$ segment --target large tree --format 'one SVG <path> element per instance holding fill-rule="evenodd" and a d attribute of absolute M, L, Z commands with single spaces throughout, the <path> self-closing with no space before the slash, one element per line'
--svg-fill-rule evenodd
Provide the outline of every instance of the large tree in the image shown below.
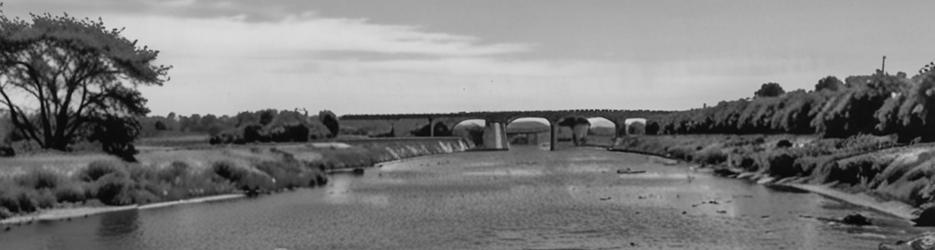
<path fill-rule="evenodd" d="M 324 124 L 328 129 L 332 138 L 337 136 L 339 132 L 339 123 L 336 115 L 332 111 L 328 110 L 323 110 L 319 112 L 319 118 L 322 124 Z"/>
<path fill-rule="evenodd" d="M 754 93 L 755 97 L 776 97 L 780 96 L 785 93 L 784 89 L 777 83 L 772 82 L 761 84 L 761 88 Z"/>
<path fill-rule="evenodd" d="M 14 126 L 26 137 L 36 142 L 43 148 L 64 150 L 81 136 L 93 133 L 97 126 L 111 127 L 116 117 L 130 117 L 144 115 L 150 111 L 145 106 L 146 100 L 136 88 L 141 85 L 161 85 L 168 80 L 167 75 L 170 66 L 153 64 L 159 52 L 121 36 L 122 29 L 107 29 L 101 20 L 80 19 L 66 15 L 60 16 L 32 14 L 29 21 L 18 18 L 8 18 L 0 13 L 0 104 L 7 109 Z"/>
<path fill-rule="evenodd" d="M 833 91 L 837 91 L 843 88 L 843 82 L 837 78 L 833 76 L 827 76 L 827 77 L 820 79 L 816 85 L 815 86 L 815 91 L 820 91 L 824 90 Z"/>

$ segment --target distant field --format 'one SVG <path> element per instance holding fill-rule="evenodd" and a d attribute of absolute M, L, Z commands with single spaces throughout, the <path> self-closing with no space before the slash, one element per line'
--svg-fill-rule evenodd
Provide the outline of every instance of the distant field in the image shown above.
<path fill-rule="evenodd" d="M 187 135 L 175 135 L 169 136 L 149 137 L 139 138 L 136 144 L 139 146 L 146 146 L 169 147 L 179 147 L 203 145 L 207 145 L 209 140 L 210 136 L 205 134 L 191 134 Z"/>
<path fill-rule="evenodd" d="M 79 153 L 51 152 L 47 153 L 40 153 L 28 155 L 22 155 L 14 157 L 6 157 L 0 158 L 0 178 L 21 175 L 32 169 L 40 168 L 52 171 L 65 176 L 70 176 L 79 170 L 84 168 L 91 162 L 99 160 L 119 160 L 118 158 L 102 153 L 89 153 L 85 152 Z"/>

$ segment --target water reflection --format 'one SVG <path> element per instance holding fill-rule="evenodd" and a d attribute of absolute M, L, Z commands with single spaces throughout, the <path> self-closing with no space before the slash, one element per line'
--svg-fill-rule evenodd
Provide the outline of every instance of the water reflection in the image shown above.
<path fill-rule="evenodd" d="M 366 204 L 378 206 L 385 206 L 389 205 L 389 199 L 387 195 L 377 194 L 369 194 L 353 191 L 353 185 L 357 177 L 346 175 L 334 175 L 331 179 L 330 184 L 326 186 L 324 200 L 327 202 L 335 204 L 349 204 L 353 203 Z"/>
<path fill-rule="evenodd" d="M 102 214 L 100 220 L 100 225 L 97 231 L 97 235 L 102 238 L 122 237 L 135 232 L 140 229 L 139 210 L 132 209 L 124 211 Z"/>

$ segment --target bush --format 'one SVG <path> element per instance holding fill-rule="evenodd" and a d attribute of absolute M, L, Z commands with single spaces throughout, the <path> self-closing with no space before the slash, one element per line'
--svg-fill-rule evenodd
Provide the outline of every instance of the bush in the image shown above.
<path fill-rule="evenodd" d="M 244 141 L 249 143 L 251 142 L 264 141 L 268 140 L 265 135 L 261 133 L 262 129 L 262 126 L 258 125 L 248 125 L 243 128 L 243 136 L 242 136 Z"/>
<path fill-rule="evenodd" d="M 692 153 L 694 149 L 676 146 L 675 147 L 671 147 L 666 149 L 665 151 L 669 157 L 679 159 L 686 161 L 691 161 L 693 160 Z"/>
<path fill-rule="evenodd" d="M 801 171 L 795 167 L 795 161 L 796 157 L 791 153 L 785 150 L 781 150 L 772 153 L 767 156 L 767 160 L 768 166 L 766 166 L 766 171 L 770 174 L 779 177 L 788 177 L 800 175 Z"/>
<path fill-rule="evenodd" d="M 0 179 L 0 208 L 4 208 L 13 214 L 20 213 L 26 213 L 36 211 L 38 207 L 37 194 L 36 190 L 26 189 L 15 184 L 13 181 Z"/>
<path fill-rule="evenodd" d="M 80 185 L 76 183 L 69 183 L 67 184 L 61 185 L 54 189 L 54 194 L 58 202 L 71 202 L 75 203 L 85 201 L 86 199 L 85 193 L 85 189 Z"/>
<path fill-rule="evenodd" d="M 48 170 L 42 169 L 33 169 L 25 174 L 16 178 L 16 182 L 21 186 L 30 189 L 53 189 L 60 185 L 63 182 L 64 178 L 55 173 Z"/>
<path fill-rule="evenodd" d="M 139 183 L 154 180 L 158 180 L 159 171 L 153 167 L 148 166 L 136 165 L 129 165 L 127 168 L 130 177 L 134 182 Z"/>
<path fill-rule="evenodd" d="M 239 189 L 248 192 L 248 194 L 254 194 L 267 191 L 272 190 L 274 186 L 273 180 L 268 177 L 236 165 L 228 161 L 220 161 L 215 163 L 212 167 L 214 174 L 232 183 Z"/>
<path fill-rule="evenodd" d="M 184 162 L 178 161 L 173 161 L 167 168 L 161 169 L 158 173 L 159 180 L 170 183 L 177 184 L 183 180 L 188 174 L 190 168 L 188 164 Z"/>
<path fill-rule="evenodd" d="M 132 198 L 128 193 L 134 184 L 132 180 L 127 176 L 118 172 L 108 174 L 102 177 L 95 182 L 96 188 L 96 197 L 103 203 L 109 205 L 127 205 L 133 203 Z"/>
<path fill-rule="evenodd" d="M 36 192 L 36 197 L 33 199 L 36 201 L 36 205 L 40 208 L 50 208 L 54 207 L 57 203 L 57 199 L 53 193 L 50 189 L 41 189 Z"/>
<path fill-rule="evenodd" d="M 156 195 L 149 191 L 145 189 L 134 189 L 129 191 L 129 199 L 131 200 L 131 204 L 146 204 L 155 202 L 159 202 L 161 199 Z"/>
<path fill-rule="evenodd" d="M 731 164 L 735 167 L 741 168 L 746 171 L 755 171 L 759 168 L 754 158 L 749 152 L 739 152 L 732 155 L 731 159 L 732 163 Z"/>
<path fill-rule="evenodd" d="M 11 157 L 15 156 L 15 151 L 13 147 L 11 146 L 0 146 L 0 157 Z"/>
<path fill-rule="evenodd" d="M 315 180 L 317 185 L 323 185 L 327 184 L 328 180 L 325 175 L 321 172 L 317 172 L 316 174 L 315 172 Z"/>
<path fill-rule="evenodd" d="M 13 216 L 13 214 L 11 211 L 4 207 L 0 206 L 0 220 L 8 218 Z"/>
<path fill-rule="evenodd" d="M 38 196 L 34 190 L 29 190 L 21 189 L 17 194 L 16 192 L 15 198 L 18 203 L 20 212 L 25 212 L 27 213 L 36 211 L 39 207 L 39 203 L 36 198 Z"/>
<path fill-rule="evenodd" d="M 232 182 L 237 182 L 243 179 L 247 176 L 249 171 L 237 166 L 233 163 L 228 161 L 218 161 L 220 162 L 215 162 L 212 166 L 213 173 L 223 178 Z"/>
<path fill-rule="evenodd" d="M 727 160 L 727 154 L 723 153 L 720 147 L 708 147 L 704 149 L 695 153 L 695 161 L 699 163 L 711 165 L 715 165 L 723 163 Z"/>
<path fill-rule="evenodd" d="M 88 182 L 94 182 L 106 175 L 114 173 L 126 173 L 126 169 L 123 163 L 115 161 L 98 160 L 93 162 L 89 163 L 88 167 L 79 173 L 78 175 L 81 180 Z"/>
<path fill-rule="evenodd" d="M 864 183 L 868 183 L 876 178 L 887 166 L 893 159 L 870 157 L 858 157 L 856 158 L 842 161 L 834 167 L 829 169 L 829 172 L 826 181 L 837 181 L 841 183 L 853 185 Z M 911 176 L 914 172 L 910 171 L 906 175 L 906 179 L 910 181 L 924 177 L 924 173 L 920 172 L 915 172 L 922 175 L 915 178 Z"/>
<path fill-rule="evenodd" d="M 318 183 L 315 172 L 303 168 L 299 162 L 261 162 L 256 167 L 260 170 L 266 173 L 275 179 L 275 184 L 277 189 L 286 188 L 294 188 L 312 186 L 316 185 Z"/>
<path fill-rule="evenodd" d="M 794 167 L 801 170 L 802 174 L 809 175 L 817 169 L 823 169 L 828 164 L 833 161 L 833 156 L 804 156 L 796 159 L 794 163 Z"/>

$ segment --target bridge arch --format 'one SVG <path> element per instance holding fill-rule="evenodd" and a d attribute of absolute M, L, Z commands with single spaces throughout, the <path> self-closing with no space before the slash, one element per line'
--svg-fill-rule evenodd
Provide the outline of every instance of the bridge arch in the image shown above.
<path fill-rule="evenodd" d="M 626 135 L 641 135 L 646 133 L 647 118 L 629 118 L 624 121 Z"/>
<path fill-rule="evenodd" d="M 614 144 L 616 139 L 620 133 L 620 125 L 614 120 L 610 118 L 602 116 L 588 117 L 589 125 L 586 136 L 583 141 L 588 145 L 605 145 L 610 146 Z"/>
<path fill-rule="evenodd" d="M 556 143 L 559 141 L 569 141 L 577 146 L 585 142 L 585 139 L 591 126 L 587 115 L 569 114 L 565 114 L 556 119 L 555 130 Z"/>
<path fill-rule="evenodd" d="M 456 121 L 452 127 L 452 135 L 464 138 L 467 141 L 474 144 L 474 146 L 480 145 L 484 145 L 483 138 L 484 130 L 485 132 L 486 120 L 484 119 L 466 119 L 464 120 Z"/>
<path fill-rule="evenodd" d="M 507 120 L 506 127 L 506 135 L 510 145 L 522 145 L 520 144 L 534 145 L 540 148 L 550 148 L 552 134 L 551 133 L 553 122 L 546 118 L 542 117 L 514 117 Z"/>

